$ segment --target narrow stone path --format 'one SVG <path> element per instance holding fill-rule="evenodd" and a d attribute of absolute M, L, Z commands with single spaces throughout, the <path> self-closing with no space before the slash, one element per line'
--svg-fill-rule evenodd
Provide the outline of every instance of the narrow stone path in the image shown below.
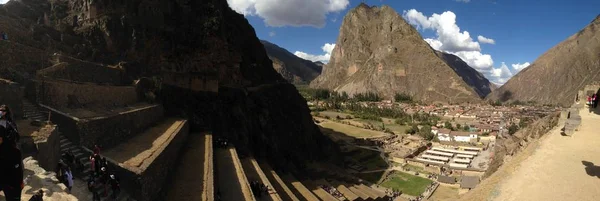
<path fill-rule="evenodd" d="M 588 112 L 586 108 L 580 111 L 582 120 L 580 129 L 571 137 L 561 136 L 559 128 L 552 131 L 543 139 L 540 144 L 530 157 L 526 159 L 513 171 L 511 175 L 502 182 L 491 199 L 501 201 L 525 201 L 548 200 L 563 200 L 592 201 L 597 200 L 600 195 L 600 132 L 600 115 Z"/>

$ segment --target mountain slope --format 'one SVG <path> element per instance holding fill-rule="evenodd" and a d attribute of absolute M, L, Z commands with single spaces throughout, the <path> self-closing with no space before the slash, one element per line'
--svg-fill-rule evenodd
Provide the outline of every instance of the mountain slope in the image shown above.
<path fill-rule="evenodd" d="M 415 28 L 410 25 L 396 12 L 388 6 L 376 7 L 370 7 L 361 3 L 359 6 L 351 10 L 344 18 L 336 44 L 329 62 L 324 68 L 322 74 L 311 83 L 311 87 L 333 89 L 337 91 L 344 91 L 351 95 L 356 93 L 377 92 L 386 98 L 390 99 L 397 93 L 403 92 L 412 95 L 415 99 L 427 102 L 439 101 L 444 102 L 473 102 L 480 101 L 478 94 L 450 67 L 436 55 L 435 51 L 425 42 Z"/>
<path fill-rule="evenodd" d="M 103 1 L 51 0 L 14 0 L 0 6 L 0 30 L 8 32 L 10 41 L 0 41 L 0 70 L 19 71 L 18 75 L 35 75 L 35 70 L 49 66 L 49 56 L 56 52 L 83 60 L 110 65 L 120 64 L 130 78 L 151 77 L 160 80 L 161 90 L 158 97 L 169 114 L 188 118 L 192 129 L 199 132 L 210 131 L 216 136 L 230 139 L 238 151 L 266 158 L 276 166 L 292 167 L 301 165 L 306 161 L 322 160 L 331 157 L 336 161 L 337 148 L 331 140 L 322 134 L 313 121 L 306 102 L 292 84 L 287 83 L 273 68 L 272 63 L 257 37 L 253 28 L 244 17 L 231 9 L 225 0 L 180 1 L 158 0 Z"/>
<path fill-rule="evenodd" d="M 277 72 L 281 74 L 287 80 L 292 83 L 309 83 L 320 74 L 322 68 L 311 61 L 306 60 L 298 57 L 293 54 L 285 49 L 278 46 L 265 40 L 261 40 L 261 44 L 262 43 L 269 57 L 273 62 L 274 67 Z"/>
<path fill-rule="evenodd" d="M 575 99 L 578 90 L 582 89 L 585 85 L 596 81 L 600 81 L 600 15 L 583 29 L 552 48 L 539 57 L 535 62 L 525 69 L 520 72 L 498 89 L 491 93 L 487 98 L 488 100 L 513 101 L 517 100 L 522 101 L 534 101 L 539 104 L 557 104 L 565 106 L 569 106 Z"/>
<path fill-rule="evenodd" d="M 492 92 L 491 91 L 495 89 L 496 86 L 489 82 L 490 81 L 486 78 L 479 72 L 471 67 L 459 57 L 452 54 L 444 53 L 436 50 L 436 53 L 441 59 L 445 61 L 447 65 L 451 67 L 463 80 L 467 84 L 473 88 L 473 89 L 482 99 Z"/>

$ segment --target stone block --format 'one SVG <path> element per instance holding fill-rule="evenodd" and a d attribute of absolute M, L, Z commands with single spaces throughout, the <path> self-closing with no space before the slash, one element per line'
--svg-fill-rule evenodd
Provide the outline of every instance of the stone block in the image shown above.
<path fill-rule="evenodd" d="M 55 108 L 76 107 L 121 107 L 136 103 L 139 99 L 135 87 L 131 86 L 106 86 L 95 84 L 86 84 L 52 80 L 35 81 L 35 91 L 38 102 Z"/>
<path fill-rule="evenodd" d="M 31 134 L 36 150 L 33 156 L 38 161 L 40 166 L 45 169 L 49 170 L 53 170 L 60 159 L 61 155 L 60 150 L 60 138 L 58 130 L 56 125 L 47 125 L 42 127 L 37 131 Z"/>
<path fill-rule="evenodd" d="M 95 63 L 80 60 L 64 56 L 60 56 L 59 63 L 47 68 L 36 71 L 36 77 L 39 79 L 48 78 L 66 80 L 89 83 L 100 83 L 119 86 L 120 85 L 126 85 L 130 84 L 125 77 L 125 73 L 123 69 L 115 68 Z"/>

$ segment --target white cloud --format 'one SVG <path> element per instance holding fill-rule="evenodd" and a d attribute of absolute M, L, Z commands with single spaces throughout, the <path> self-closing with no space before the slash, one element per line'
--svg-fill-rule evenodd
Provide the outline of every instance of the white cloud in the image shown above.
<path fill-rule="evenodd" d="M 269 36 L 272 37 L 274 37 L 276 34 L 276 32 L 272 31 L 270 33 L 269 31 Z"/>
<path fill-rule="evenodd" d="M 468 3 L 471 1 L 469 0 L 456 0 L 454 1 L 461 2 Z"/>
<path fill-rule="evenodd" d="M 481 43 L 494 44 L 495 44 L 495 40 L 491 39 L 492 38 L 487 38 L 483 36 L 479 35 L 478 37 L 478 41 Z"/>
<path fill-rule="evenodd" d="M 323 27 L 326 23 L 326 14 L 333 12 L 337 12 L 345 10 L 349 4 L 349 0 L 287 0 L 283 1 L 277 0 L 226 0 L 231 8 L 241 14 L 246 15 L 256 15 L 263 19 L 268 26 L 278 27 L 287 26 L 304 26 Z"/>
<path fill-rule="evenodd" d="M 335 44 L 325 43 L 321 48 L 325 54 L 321 55 L 314 55 L 299 51 L 296 51 L 294 54 L 299 57 L 307 60 L 314 61 L 312 62 L 320 61 L 324 63 L 328 63 L 330 59 L 331 55 L 332 52 L 335 47 Z"/>
<path fill-rule="evenodd" d="M 470 66 L 482 73 L 487 78 L 492 82 L 500 85 L 504 84 L 509 78 L 513 76 L 513 72 L 509 70 L 508 66 L 503 62 L 500 67 L 494 67 L 494 62 L 491 55 L 482 53 L 480 43 L 496 44 L 494 40 L 480 35 L 477 38 L 479 42 L 473 40 L 468 31 L 461 31 L 459 26 L 456 23 L 456 16 L 452 11 L 447 11 L 440 14 L 435 13 L 428 17 L 414 9 L 406 11 L 404 11 L 403 16 L 407 21 L 418 29 L 430 29 L 436 32 L 436 38 L 425 38 L 424 40 L 434 49 L 456 55 L 466 62 Z"/>
<path fill-rule="evenodd" d="M 522 64 L 521 63 L 513 64 L 511 65 L 515 73 L 520 71 L 524 69 L 525 68 L 526 68 L 531 64 L 528 62 L 526 62 Z"/>

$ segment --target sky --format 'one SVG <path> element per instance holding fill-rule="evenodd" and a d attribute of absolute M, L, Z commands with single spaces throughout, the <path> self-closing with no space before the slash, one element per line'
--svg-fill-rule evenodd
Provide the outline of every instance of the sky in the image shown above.
<path fill-rule="evenodd" d="M 495 84 L 502 85 L 511 77 L 535 61 L 541 54 L 582 29 L 600 14 L 600 0 L 546 0 L 542 1 L 524 0 L 227 0 L 231 8 L 245 16 L 254 28 L 258 37 L 276 44 L 300 57 L 310 60 L 327 62 L 335 45 L 341 24 L 346 13 L 362 2 L 372 6 L 389 5 L 419 31 L 425 40 L 435 49 L 457 55 Z"/>

